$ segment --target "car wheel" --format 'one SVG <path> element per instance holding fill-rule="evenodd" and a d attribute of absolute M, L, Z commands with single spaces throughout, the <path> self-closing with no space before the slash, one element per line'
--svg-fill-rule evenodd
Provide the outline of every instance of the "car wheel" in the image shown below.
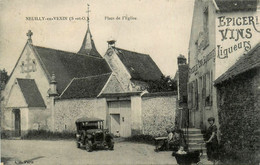
<path fill-rule="evenodd" d="M 114 143 L 112 139 L 108 145 L 108 149 L 110 150 L 113 150 L 114 148 Z"/>
<path fill-rule="evenodd" d="M 114 148 L 114 144 L 112 144 L 109 146 L 109 150 L 113 150 Z"/>
<path fill-rule="evenodd" d="M 78 142 L 76 142 L 77 148 L 80 148 L 81 146 L 82 145 Z"/>
<path fill-rule="evenodd" d="M 85 146 L 86 150 L 86 151 L 91 152 L 93 148 L 92 142 L 90 141 L 89 140 L 86 144 L 86 148 Z"/>

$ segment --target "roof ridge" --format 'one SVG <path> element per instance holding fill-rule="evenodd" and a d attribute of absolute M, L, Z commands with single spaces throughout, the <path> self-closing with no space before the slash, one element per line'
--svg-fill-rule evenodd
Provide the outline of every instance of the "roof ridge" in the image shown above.
<path fill-rule="evenodd" d="M 61 52 L 71 53 L 77 55 L 90 57 L 98 59 L 102 59 L 103 61 L 103 58 L 101 58 L 89 55 L 85 54 L 77 53 L 69 51 L 67 51 L 59 49 L 52 48 L 41 46 L 34 45 L 32 46 L 42 48 L 54 50 Z"/>
<path fill-rule="evenodd" d="M 150 55 L 148 54 L 141 53 L 134 51 L 132 51 L 120 48 L 116 47 L 112 47 L 115 49 L 119 49 L 125 51 L 131 52 L 141 55 L 145 55 L 150 57 Z"/>
<path fill-rule="evenodd" d="M 32 79 L 30 78 L 31 79 L 25 78 L 16 78 L 18 81 L 18 79 L 21 80 L 34 80 L 36 79 Z"/>
<path fill-rule="evenodd" d="M 107 75 L 111 75 L 113 73 L 111 72 L 107 73 L 105 73 L 97 75 L 90 76 L 84 77 L 76 77 L 72 78 L 75 80 L 76 79 L 84 79 L 93 77 L 97 77 Z"/>

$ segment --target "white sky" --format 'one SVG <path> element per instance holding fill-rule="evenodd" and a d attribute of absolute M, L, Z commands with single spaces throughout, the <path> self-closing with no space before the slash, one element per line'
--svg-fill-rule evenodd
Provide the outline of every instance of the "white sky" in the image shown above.
<path fill-rule="evenodd" d="M 86 21 L 45 21 L 27 21 L 25 17 L 57 17 L 61 16 L 68 17 L 86 17 L 87 3 L 90 3 L 90 29 L 97 49 L 102 56 L 107 48 L 107 40 L 111 38 L 117 39 L 116 46 L 120 48 L 147 54 L 151 56 L 164 74 L 174 76 L 177 69 L 177 56 L 182 53 L 187 57 L 194 0 L 95 0 L 40 0 L 28 0 L 24 1 L 18 0 L 0 0 L 0 69 L 4 68 L 10 73 L 19 57 L 27 39 L 26 33 L 30 29 L 33 33 L 32 39 L 34 45 L 48 47 L 72 52 L 76 52 L 80 49 L 87 27 Z M 112 17 L 121 17 L 126 15 L 136 17 L 137 20 L 128 21 L 122 20 L 105 20 L 105 16 Z"/>

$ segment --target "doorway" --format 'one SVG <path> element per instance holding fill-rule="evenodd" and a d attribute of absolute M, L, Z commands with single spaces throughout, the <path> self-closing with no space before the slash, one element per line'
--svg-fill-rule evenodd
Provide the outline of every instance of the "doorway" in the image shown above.
<path fill-rule="evenodd" d="M 116 135 L 117 131 L 121 132 L 120 131 L 120 114 L 110 114 L 111 122 L 111 128 L 110 129 L 112 134 Z"/>
<path fill-rule="evenodd" d="M 16 137 L 20 137 L 21 135 L 21 118 L 20 109 L 15 109 L 13 110 L 14 116 L 14 136 Z"/>
<path fill-rule="evenodd" d="M 131 102 L 126 100 L 124 101 L 114 101 L 108 102 L 108 109 L 110 116 L 110 132 L 114 134 L 118 130 L 121 137 L 127 137 L 131 136 Z"/>

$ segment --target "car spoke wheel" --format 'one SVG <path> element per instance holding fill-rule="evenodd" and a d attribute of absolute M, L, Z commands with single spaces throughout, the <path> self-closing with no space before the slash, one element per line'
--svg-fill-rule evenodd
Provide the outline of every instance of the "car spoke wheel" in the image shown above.
<path fill-rule="evenodd" d="M 114 148 L 114 142 L 111 138 L 111 140 L 108 144 L 108 148 L 109 150 L 113 150 Z"/>
<path fill-rule="evenodd" d="M 86 144 L 86 148 L 85 146 L 86 150 L 86 151 L 91 152 L 93 148 L 92 142 L 90 141 L 89 140 Z"/>
<path fill-rule="evenodd" d="M 77 148 L 80 148 L 81 146 L 82 145 L 78 142 L 76 142 Z"/>

